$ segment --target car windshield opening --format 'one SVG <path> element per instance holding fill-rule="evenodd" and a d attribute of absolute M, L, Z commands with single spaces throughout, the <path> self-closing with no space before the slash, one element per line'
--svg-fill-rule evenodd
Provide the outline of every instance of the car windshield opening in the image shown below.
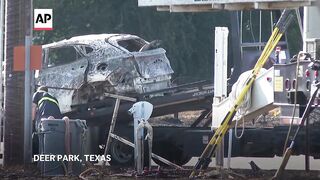
<path fill-rule="evenodd" d="M 146 43 L 145 41 L 139 38 L 133 38 L 135 39 L 131 39 L 121 40 L 117 41 L 118 45 L 119 45 L 126 49 L 130 52 L 138 52 Z"/>

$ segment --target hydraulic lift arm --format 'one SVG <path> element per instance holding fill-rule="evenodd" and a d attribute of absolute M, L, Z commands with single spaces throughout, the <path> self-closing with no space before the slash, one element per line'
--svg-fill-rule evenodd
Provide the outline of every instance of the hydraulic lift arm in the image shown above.
<path fill-rule="evenodd" d="M 221 123 L 219 128 L 215 132 L 215 133 L 201 155 L 192 172 L 189 178 L 194 178 L 199 170 L 203 170 L 207 168 L 215 151 L 217 147 L 220 143 L 226 132 L 231 128 L 232 120 L 239 108 L 243 102 L 245 95 L 248 93 L 261 69 L 268 59 L 271 53 L 281 38 L 288 26 L 292 20 L 293 16 L 290 10 L 284 10 L 271 36 L 255 66 L 252 71 L 251 75 L 249 77 L 246 82 L 247 82 L 245 86 L 236 100 L 232 107 L 227 114 Z"/>

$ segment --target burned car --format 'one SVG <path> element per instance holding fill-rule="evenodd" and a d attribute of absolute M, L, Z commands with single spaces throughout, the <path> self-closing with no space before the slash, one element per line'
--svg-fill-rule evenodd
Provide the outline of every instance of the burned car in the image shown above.
<path fill-rule="evenodd" d="M 79 36 L 49 44 L 43 45 L 43 59 L 42 68 L 36 77 L 36 81 L 38 85 L 45 85 L 49 87 L 49 92 L 57 98 L 60 104 L 60 108 L 63 113 L 71 111 L 73 105 L 84 104 L 93 101 L 103 99 L 105 93 L 128 95 L 140 94 L 171 87 L 171 76 L 173 72 L 169 61 L 166 56 L 166 52 L 163 48 L 159 48 L 157 41 L 148 42 L 137 36 L 125 34 L 100 34 L 98 35 L 89 35 Z"/>

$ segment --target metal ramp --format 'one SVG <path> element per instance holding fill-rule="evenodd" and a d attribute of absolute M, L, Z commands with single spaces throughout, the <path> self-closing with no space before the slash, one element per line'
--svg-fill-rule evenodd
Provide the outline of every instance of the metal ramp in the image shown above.
<path fill-rule="evenodd" d="M 240 10 L 261 9 L 274 9 L 295 8 L 305 6 L 311 6 L 316 4 L 317 0 L 138 0 L 138 6 L 156 6 L 158 11 L 182 12 L 199 12 L 203 11 L 224 10 Z"/>

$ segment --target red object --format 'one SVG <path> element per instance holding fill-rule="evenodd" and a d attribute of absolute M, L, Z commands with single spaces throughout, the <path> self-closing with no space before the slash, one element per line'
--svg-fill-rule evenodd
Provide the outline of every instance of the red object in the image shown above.
<path fill-rule="evenodd" d="M 267 77 L 267 81 L 270 82 L 272 81 L 272 78 L 271 77 Z"/>
<path fill-rule="evenodd" d="M 310 71 L 307 69 L 305 72 L 305 76 L 308 77 L 310 77 Z"/>
<path fill-rule="evenodd" d="M 318 77 L 319 74 L 318 71 L 315 71 L 314 74 L 315 77 Z"/>
<path fill-rule="evenodd" d="M 42 31 L 53 30 L 53 28 L 33 28 L 33 30 L 38 31 Z"/>
<path fill-rule="evenodd" d="M 14 59 L 13 70 L 16 71 L 24 71 L 25 69 L 25 47 L 23 46 L 17 46 L 15 47 L 14 48 L 14 55 L 13 53 Z M 41 69 L 42 63 L 42 47 L 40 46 L 31 46 L 30 61 L 30 69 L 33 70 L 37 70 Z"/>

